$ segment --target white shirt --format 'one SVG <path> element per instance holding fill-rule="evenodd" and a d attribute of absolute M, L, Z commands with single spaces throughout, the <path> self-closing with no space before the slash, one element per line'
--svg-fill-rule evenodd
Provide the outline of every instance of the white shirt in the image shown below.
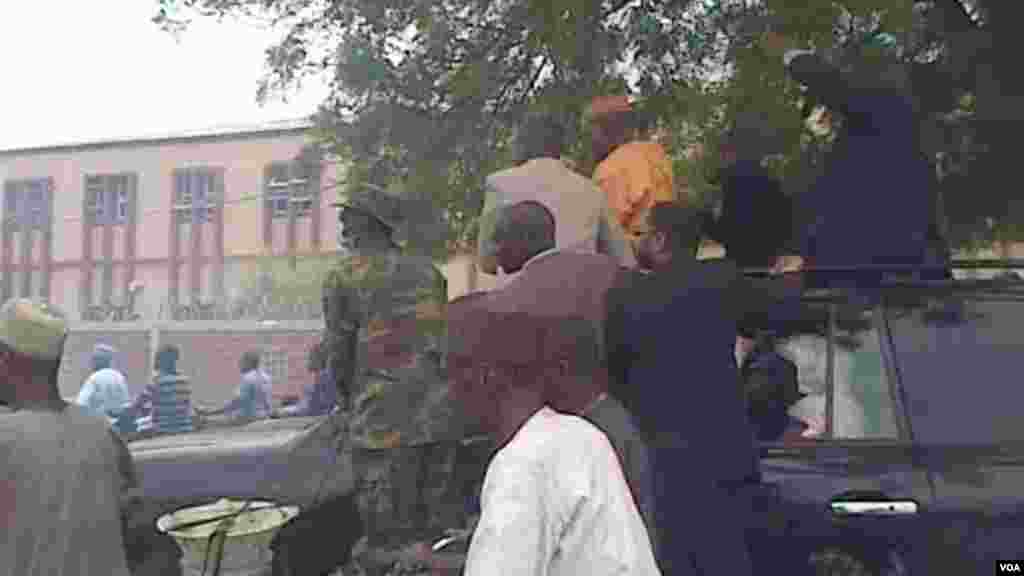
<path fill-rule="evenodd" d="M 0 576 L 128 576 L 119 509 L 122 488 L 117 447 L 106 422 L 72 405 L 60 413 L 24 410 L 0 415 L 0 558 Z"/>
<path fill-rule="evenodd" d="M 469 548 L 465 576 L 660 576 L 645 527 L 633 499 L 614 451 L 605 435 L 585 420 L 543 408 L 529 419 L 507 445 L 496 454 L 488 467 L 481 495 L 482 512 Z"/>
<path fill-rule="evenodd" d="M 97 415 L 106 417 L 110 413 L 118 413 L 131 401 L 124 376 L 119 371 L 109 368 L 95 371 L 86 381 L 79 393 L 76 403 L 88 409 Z"/>

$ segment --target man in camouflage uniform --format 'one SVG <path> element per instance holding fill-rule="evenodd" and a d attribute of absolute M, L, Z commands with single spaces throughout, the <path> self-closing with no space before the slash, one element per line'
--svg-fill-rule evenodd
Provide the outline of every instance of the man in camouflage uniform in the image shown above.
<path fill-rule="evenodd" d="M 442 371 L 445 303 L 447 299 L 445 279 L 428 257 L 405 254 L 392 238 L 405 219 L 400 198 L 374 189 L 364 189 L 341 203 L 339 240 L 347 254 L 326 281 L 324 298 L 330 360 L 342 392 L 352 398 L 349 427 L 356 495 L 371 549 L 393 549 L 422 534 L 453 527 L 461 511 L 448 487 L 459 433 L 448 400 L 447 382 Z"/>

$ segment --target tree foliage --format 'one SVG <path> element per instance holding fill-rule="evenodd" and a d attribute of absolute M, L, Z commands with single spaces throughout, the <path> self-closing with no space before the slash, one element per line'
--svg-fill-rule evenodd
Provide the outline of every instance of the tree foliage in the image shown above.
<path fill-rule="evenodd" d="M 929 154 L 946 162 L 951 182 L 972 181 L 980 166 L 995 169 L 978 159 L 998 147 L 993 135 L 1006 134 L 1004 122 L 1015 110 L 997 88 L 1008 68 L 991 56 L 1016 46 L 999 20 L 1020 11 L 999 0 L 936 0 L 910 3 L 899 0 L 838 0 L 831 2 L 723 0 L 159 0 L 155 21 L 170 31 L 180 30 L 195 16 L 257 18 L 284 29 L 282 40 L 267 51 L 267 74 L 258 89 L 259 98 L 296 89 L 311 75 L 327 75 L 332 89 L 317 118 L 321 136 L 328 149 L 352 165 L 345 185 L 375 184 L 418 197 L 445 226 L 424 243 L 451 249 L 471 240 L 474 219 L 481 206 L 484 175 L 508 164 L 511 135 L 526 112 L 541 109 L 578 119 L 592 96 L 626 89 L 644 98 L 644 112 L 666 132 L 681 178 L 689 181 L 697 196 L 714 191 L 715 154 L 687 155 L 696 144 L 713 151 L 723 128 L 743 115 L 761 118 L 776 155 L 774 164 L 795 193 L 805 188 L 819 168 L 830 138 L 814 135 L 806 122 L 817 107 L 786 76 L 777 55 L 768 55 L 754 40 L 767 22 L 805 44 L 828 52 L 839 62 L 853 65 L 878 56 L 866 39 L 884 38 L 913 69 L 914 86 Z M 946 210 L 962 216 L 963 229 L 972 230 L 986 217 L 1009 221 L 1008 194 L 993 190 L 969 210 Z M 589 167 L 584 125 L 577 123 L 575 159 L 581 167 Z M 957 205 L 968 196 L 947 182 L 949 205 Z M 962 107 L 965 94 L 974 99 L 975 107 Z M 416 228 L 427 230 L 425 216 Z"/>

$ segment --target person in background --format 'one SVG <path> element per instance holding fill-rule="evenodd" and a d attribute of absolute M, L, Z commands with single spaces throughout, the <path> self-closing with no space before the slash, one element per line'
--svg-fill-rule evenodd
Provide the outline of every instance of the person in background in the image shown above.
<path fill-rule="evenodd" d="M 758 286 L 744 278 L 732 261 L 696 261 L 700 230 L 700 213 L 682 204 L 661 203 L 640 216 L 634 245 L 638 264 L 651 272 L 645 275 L 628 274 L 609 291 L 606 333 L 612 392 L 634 416 L 652 449 L 655 484 L 655 507 L 663 570 L 671 574 L 750 574 L 752 570 L 743 534 L 750 511 L 735 495 L 759 480 L 759 460 L 734 354 L 739 322 L 756 311 L 769 310 L 784 293 L 782 284 Z"/>
<path fill-rule="evenodd" d="M 188 378 L 179 372 L 178 363 L 180 356 L 179 347 L 172 345 L 162 345 L 156 353 L 154 368 L 156 372 L 153 383 L 148 389 L 147 394 L 151 409 L 152 427 L 155 432 L 165 434 L 192 432 L 195 425 L 192 412 L 191 389 Z"/>
<path fill-rule="evenodd" d="M 488 465 L 481 496 L 481 516 L 470 542 L 464 574 L 468 576 L 519 575 L 659 575 L 649 538 L 614 451 L 606 436 L 589 422 L 575 416 L 560 414 L 546 404 L 548 372 L 545 335 L 558 320 L 519 313 L 493 313 L 479 307 L 469 307 L 465 312 L 449 316 L 449 372 L 454 397 L 462 410 L 492 437 L 498 449 Z"/>
<path fill-rule="evenodd" d="M 671 161 L 664 147 L 659 143 L 641 139 L 642 122 L 629 97 L 625 96 L 608 96 L 594 99 L 590 109 L 591 132 L 593 157 L 597 164 L 592 178 L 603 192 L 621 227 L 627 235 L 631 234 L 640 214 L 656 203 L 677 201 Z"/>
<path fill-rule="evenodd" d="M 58 376 L 68 329 L 63 314 L 49 306 L 24 299 L 12 299 L 0 307 L 0 398 L 14 410 L 0 416 L 0 527 L 0 576 L 129 576 L 121 521 L 139 501 L 138 484 L 129 450 L 102 418 L 64 401 L 58 391 Z"/>
<path fill-rule="evenodd" d="M 94 347 L 90 361 L 93 372 L 84 383 L 78 395 L 76 403 L 97 415 L 107 418 L 115 419 L 131 402 L 124 375 L 113 367 L 114 361 L 117 351 L 112 347 L 104 344 L 100 344 Z"/>
<path fill-rule="evenodd" d="M 737 344 L 737 354 L 741 378 L 748 402 L 748 416 L 755 430 L 756 438 L 762 442 L 775 442 L 781 440 L 784 434 L 795 429 L 801 433 L 803 428 L 798 420 L 789 415 L 789 411 L 803 396 L 799 390 L 798 371 L 795 363 L 780 353 L 774 335 L 758 334 L 756 330 L 741 326 Z"/>
<path fill-rule="evenodd" d="M 314 378 L 314 382 L 305 389 L 303 397 L 299 404 L 274 411 L 274 417 L 320 416 L 330 413 L 338 404 L 338 393 L 336 385 L 327 365 L 322 343 L 316 343 L 310 350 L 306 366 Z"/>
<path fill-rule="evenodd" d="M 783 255 L 793 233 L 793 204 L 782 188 L 781 182 L 767 171 L 761 164 L 763 152 L 755 126 L 740 125 L 734 128 L 728 133 L 721 149 L 723 168 L 721 172 L 722 200 L 720 216 L 706 215 L 703 229 L 705 235 L 724 247 L 728 258 L 744 269 L 753 268 L 769 269 L 775 266 L 779 257 Z"/>
<path fill-rule="evenodd" d="M 451 462 L 460 438 L 443 373 L 443 351 L 447 281 L 429 256 L 403 249 L 396 241 L 417 225 L 412 212 L 420 208 L 406 198 L 377 188 L 365 187 L 349 194 L 339 206 L 343 237 L 350 249 L 328 276 L 325 287 L 329 307 L 324 316 L 338 319 L 329 330 L 335 333 L 331 350 L 337 360 L 349 355 L 343 350 L 354 350 L 349 366 L 334 364 L 351 374 L 351 410 L 346 414 L 347 444 L 351 447 L 357 504 L 364 521 L 366 540 L 371 549 L 408 544 L 411 534 L 452 525 L 450 516 L 456 508 L 437 495 L 445 492 Z M 379 568 L 373 558 L 361 557 L 371 571 Z"/>
<path fill-rule="evenodd" d="M 239 364 L 241 375 L 241 383 L 234 398 L 221 408 L 210 410 L 197 410 L 202 416 L 208 416 L 225 414 L 234 419 L 245 421 L 265 418 L 271 414 L 270 386 L 270 376 L 261 369 L 261 355 L 259 351 L 250 350 L 242 354 Z"/>
<path fill-rule="evenodd" d="M 500 208 L 525 201 L 537 202 L 545 206 L 553 215 L 558 224 L 555 245 L 559 250 L 606 254 L 622 265 L 632 266 L 632 255 L 622 230 L 610 209 L 607 197 L 588 179 L 576 173 L 562 162 L 566 137 L 565 125 L 553 117 L 541 115 L 529 118 L 517 135 L 519 165 L 488 176 L 485 194 L 485 205 L 481 215 L 478 251 L 480 270 L 494 276 L 500 268 L 494 235 L 497 216 Z"/>
<path fill-rule="evenodd" d="M 942 268 L 946 253 L 937 234 L 938 200 L 934 170 L 920 146 L 919 125 L 909 91 L 909 76 L 905 65 L 892 55 L 879 52 L 874 59 L 865 59 L 852 69 L 843 69 L 771 30 L 764 35 L 763 47 L 783 60 L 791 77 L 843 118 L 843 131 L 833 148 L 826 170 L 803 199 L 801 213 L 809 217 L 798 235 L 799 255 L 789 255 L 783 267 L 797 269 L 805 265 L 817 267 L 883 266 L 911 268 L 924 265 L 939 266 L 935 273 L 940 279 L 946 276 Z M 859 271 L 845 274 L 829 273 L 827 279 L 877 284 L 880 272 Z M 825 283 L 826 277 L 819 275 L 811 284 Z M 864 226 L 870 226 L 871 234 L 863 234 Z"/>

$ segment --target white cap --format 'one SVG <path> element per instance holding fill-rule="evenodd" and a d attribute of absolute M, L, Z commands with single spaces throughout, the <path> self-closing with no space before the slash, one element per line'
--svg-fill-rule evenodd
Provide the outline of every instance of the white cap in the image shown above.
<path fill-rule="evenodd" d="M 49 305 L 26 299 L 10 299 L 0 309 L 0 342 L 19 354 L 42 360 L 57 360 L 61 358 L 63 342 L 67 334 L 67 324 L 62 313 Z"/>

